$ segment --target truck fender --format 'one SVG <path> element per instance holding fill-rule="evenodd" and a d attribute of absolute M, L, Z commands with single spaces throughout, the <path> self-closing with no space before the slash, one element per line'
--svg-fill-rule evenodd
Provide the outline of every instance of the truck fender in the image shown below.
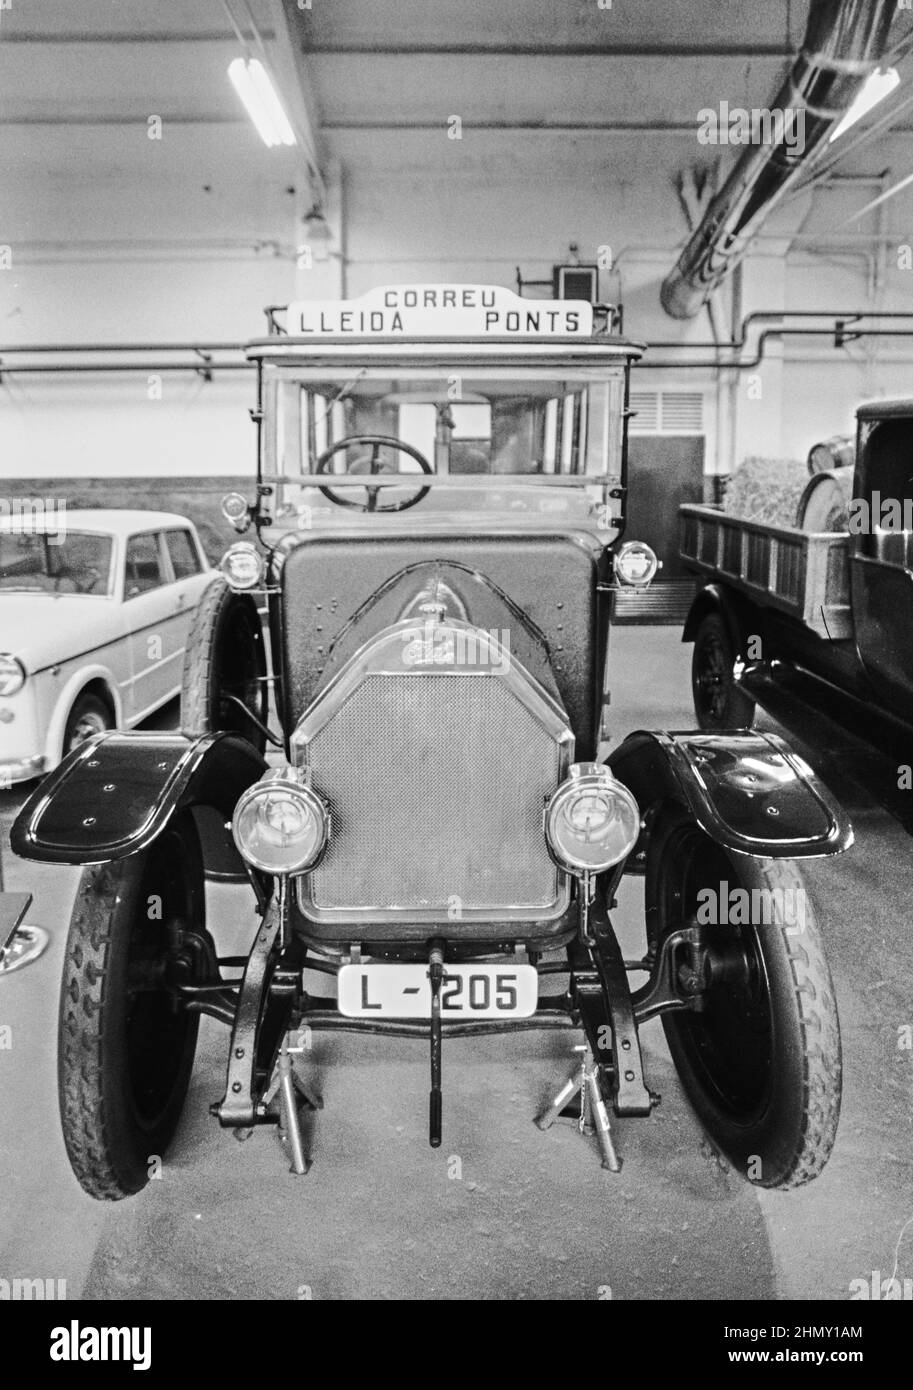
<path fill-rule="evenodd" d="M 716 583 L 710 583 L 699 590 L 694 599 L 686 619 L 682 635 L 682 642 L 694 642 L 701 621 L 710 613 L 717 613 L 726 625 L 735 653 L 744 659 L 749 637 L 756 633 L 762 637 L 763 615 L 757 608 L 741 596 Z"/>
<path fill-rule="evenodd" d="M 727 850 L 770 859 L 826 856 L 840 852 L 852 845 L 854 835 L 848 817 L 815 772 L 776 735 L 746 731 L 727 733 L 675 733 L 638 731 L 628 736 L 606 761 L 614 774 L 636 796 L 647 838 L 660 810 L 671 801 L 688 808 L 701 828 Z"/>
<path fill-rule="evenodd" d="M 112 862 L 144 849 L 155 839 L 176 811 L 211 808 L 228 820 L 242 791 L 259 779 L 267 765 L 264 758 L 241 736 L 217 731 L 192 740 L 176 734 L 110 732 L 96 736 L 72 751 L 26 800 L 9 834 L 11 847 L 19 857 L 43 862 L 87 865 Z"/>

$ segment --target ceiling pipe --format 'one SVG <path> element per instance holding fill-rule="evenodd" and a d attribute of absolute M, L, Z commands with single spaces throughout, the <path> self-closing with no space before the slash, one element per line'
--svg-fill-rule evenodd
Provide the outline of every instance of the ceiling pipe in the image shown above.
<path fill-rule="evenodd" d="M 823 148 L 870 73 L 888 51 L 888 35 L 897 10 L 896 0 L 812 0 L 803 46 L 769 110 L 795 113 L 802 139 L 796 139 L 797 125 L 776 130 L 773 142 L 747 146 L 718 193 L 713 198 L 661 289 L 661 304 L 673 319 L 692 319 L 744 255 L 753 237 L 774 207 L 807 170 L 815 154 Z"/>
<path fill-rule="evenodd" d="M 767 342 L 788 336 L 819 337 L 829 338 L 835 347 L 843 346 L 834 340 L 837 336 L 835 328 L 790 326 L 781 326 L 765 329 L 759 336 L 756 351 L 752 357 L 722 362 L 718 358 L 692 359 L 644 360 L 636 368 L 638 373 L 656 370 L 724 370 L 738 372 L 754 369 L 761 365 L 765 359 Z M 913 338 L 913 327 L 881 329 L 877 328 L 854 327 L 846 335 L 846 342 L 864 338 Z"/>

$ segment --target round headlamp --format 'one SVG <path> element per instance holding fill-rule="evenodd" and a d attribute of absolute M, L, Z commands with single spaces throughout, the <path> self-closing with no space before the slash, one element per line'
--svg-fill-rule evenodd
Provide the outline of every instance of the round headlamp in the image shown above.
<path fill-rule="evenodd" d="M 10 696 L 18 692 L 24 684 L 26 679 L 26 671 L 21 662 L 10 654 L 2 653 L 0 657 L 0 696 Z"/>
<path fill-rule="evenodd" d="M 645 587 L 650 584 L 657 574 L 660 564 L 655 553 L 649 545 L 638 541 L 631 541 L 623 544 L 616 553 L 614 559 L 615 574 L 620 582 L 628 586 Z"/>
<path fill-rule="evenodd" d="M 253 544 L 246 542 L 240 542 L 231 546 L 220 561 L 220 569 L 233 590 L 249 590 L 258 587 L 262 580 L 264 569 L 263 557 Z"/>
<path fill-rule="evenodd" d="M 560 867 L 574 874 L 603 872 L 624 860 L 633 848 L 640 833 L 640 812 L 633 794 L 604 767 L 590 762 L 571 766 L 568 778 L 555 792 L 548 804 L 545 817 L 545 834 L 550 853 Z"/>
<path fill-rule="evenodd" d="M 247 500 L 240 492 L 230 492 L 222 498 L 221 509 L 223 516 L 234 529 L 240 532 L 247 530 L 251 522 L 250 511 Z"/>
<path fill-rule="evenodd" d="M 314 866 L 322 856 L 329 838 L 330 820 L 328 809 L 312 789 L 299 781 L 289 768 L 272 770 L 242 794 L 235 809 L 232 824 L 233 838 L 240 854 L 252 866 L 270 874 L 299 873 Z"/>

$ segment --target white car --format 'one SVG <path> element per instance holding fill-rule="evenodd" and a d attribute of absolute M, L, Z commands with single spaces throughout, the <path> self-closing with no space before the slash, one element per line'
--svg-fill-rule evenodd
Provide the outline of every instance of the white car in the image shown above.
<path fill-rule="evenodd" d="M 66 753 L 88 737 L 109 728 L 131 728 L 179 693 L 185 644 L 195 607 L 212 574 L 194 525 L 183 516 L 148 511 L 76 510 L 52 525 L 49 520 L 0 517 L 0 787 L 33 778 L 54 768 Z"/>

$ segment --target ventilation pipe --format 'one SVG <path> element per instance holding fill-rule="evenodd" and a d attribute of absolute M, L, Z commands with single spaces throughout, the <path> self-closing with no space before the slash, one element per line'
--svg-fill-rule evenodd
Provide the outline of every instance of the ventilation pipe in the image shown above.
<path fill-rule="evenodd" d="M 795 112 L 797 121 L 804 121 L 804 138 L 797 139 L 795 126 L 777 127 L 775 142 L 748 146 L 720 190 L 715 195 L 661 289 L 661 302 L 668 315 L 678 319 L 692 318 L 732 270 L 775 205 L 806 171 L 816 152 L 824 146 L 870 74 L 886 54 L 890 28 L 897 9 L 896 0 L 811 0 L 806 34 L 799 54 L 770 111 Z"/>

